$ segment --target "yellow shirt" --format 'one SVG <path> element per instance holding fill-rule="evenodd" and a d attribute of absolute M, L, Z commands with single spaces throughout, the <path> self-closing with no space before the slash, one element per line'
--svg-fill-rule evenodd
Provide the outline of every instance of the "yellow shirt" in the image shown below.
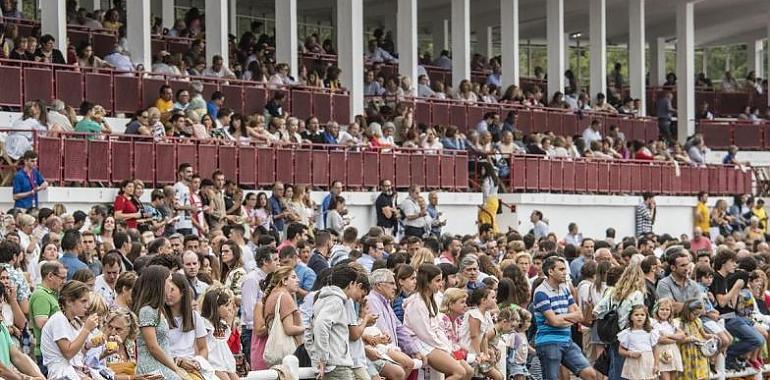
<path fill-rule="evenodd" d="M 695 227 L 700 227 L 702 232 L 708 232 L 710 227 L 709 218 L 709 210 L 707 205 L 701 201 L 697 203 L 695 213 L 701 217 L 700 224 L 696 219 L 695 223 Z"/>
<path fill-rule="evenodd" d="M 767 222 L 768 218 L 766 212 L 763 208 L 759 208 L 756 207 L 752 208 L 752 214 L 758 218 L 759 220 L 759 225 L 763 232 L 766 233 L 767 231 Z"/>
<path fill-rule="evenodd" d="M 158 98 L 155 103 L 155 107 L 159 109 L 161 113 L 165 113 L 170 111 L 174 108 L 174 104 L 173 100 L 167 101 L 163 100 L 162 98 Z"/>

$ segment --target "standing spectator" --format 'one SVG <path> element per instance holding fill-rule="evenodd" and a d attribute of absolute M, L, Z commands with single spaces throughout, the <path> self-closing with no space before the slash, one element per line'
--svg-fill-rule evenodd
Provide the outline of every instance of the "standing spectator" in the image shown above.
<path fill-rule="evenodd" d="M 264 324 L 269 332 L 273 323 L 281 323 L 285 334 L 293 338 L 296 343 L 301 343 L 303 334 L 305 330 L 302 324 L 300 313 L 295 299 L 295 295 L 299 286 L 296 274 L 292 268 L 283 266 L 277 268 L 274 272 L 270 274 L 267 280 L 261 314 L 264 318 Z M 251 352 L 251 365 L 253 370 L 259 370 L 268 368 L 277 363 L 267 363 L 264 359 L 264 347 L 262 347 L 262 351 L 256 350 L 254 344 L 257 342 L 253 340 Z M 281 315 L 275 315 L 276 307 L 280 303 L 279 309 Z"/>
<path fill-rule="evenodd" d="M 649 193 L 642 194 L 643 200 L 640 204 L 636 206 L 635 213 L 635 230 L 636 236 L 641 236 L 652 232 L 656 216 L 656 203 L 653 194 Z"/>
<path fill-rule="evenodd" d="M 575 246 L 581 246 L 583 239 L 583 235 L 578 232 L 578 226 L 575 222 L 568 224 L 568 234 L 564 236 L 564 241 L 565 245 L 567 244 L 571 244 Z"/>
<path fill-rule="evenodd" d="M 327 215 L 330 210 L 330 205 L 333 199 L 341 194 L 343 189 L 343 185 L 341 181 L 333 180 L 331 184 L 329 193 L 325 196 L 320 206 L 321 213 L 318 220 L 317 225 L 318 229 L 326 229 L 326 223 Z"/>
<path fill-rule="evenodd" d="M 535 289 L 533 295 L 533 301 L 537 331 L 535 338 L 535 346 L 541 365 L 544 379 L 559 379 L 559 367 L 563 365 L 568 369 L 585 380 L 593 380 L 595 376 L 594 370 L 583 355 L 580 348 L 572 341 L 570 329 L 572 325 L 579 323 L 582 319 L 582 312 L 574 301 L 567 283 L 568 270 L 564 259 L 557 256 L 553 256 L 546 259 L 542 266 L 543 273 L 547 276 L 540 286 Z"/>
<path fill-rule="evenodd" d="M 399 211 L 396 205 L 397 203 L 397 195 L 393 189 L 391 181 L 387 179 L 383 179 L 380 184 L 381 192 L 375 200 L 375 209 L 377 216 L 377 226 L 383 228 L 386 234 L 393 236 L 397 234 L 398 229 Z"/>
<path fill-rule="evenodd" d="M 120 185 L 120 190 L 114 202 L 113 208 L 114 212 L 114 218 L 119 222 L 123 222 L 128 229 L 135 229 L 138 227 L 137 220 L 143 216 L 137 207 L 137 202 L 134 198 L 135 186 L 134 182 L 130 180 L 123 180 Z"/>
<path fill-rule="evenodd" d="M 199 210 L 195 206 L 191 204 L 192 199 L 190 187 L 194 173 L 192 166 L 188 163 L 184 163 L 179 166 L 178 171 L 179 181 L 174 184 L 174 208 L 177 212 L 176 217 L 177 221 L 175 226 L 176 232 L 186 236 L 194 233 L 193 229 L 192 214 L 196 214 Z"/>
<path fill-rule="evenodd" d="M 61 51 L 55 48 L 55 40 L 53 36 L 49 34 L 45 34 L 39 39 L 40 46 L 35 52 L 35 60 L 38 61 L 43 62 L 63 65 L 67 63 Z"/>
<path fill-rule="evenodd" d="M 241 302 L 240 306 L 241 338 L 242 351 L 246 360 L 251 364 L 251 358 L 252 336 L 255 330 L 254 322 L 255 323 L 257 312 L 261 317 L 263 292 L 260 285 L 268 275 L 276 270 L 278 261 L 274 260 L 275 250 L 273 247 L 265 246 L 257 249 L 255 253 L 255 259 L 257 267 L 255 270 L 248 272 L 241 283 Z M 261 349 L 264 350 L 264 343 L 267 341 L 263 339 Z"/>
<path fill-rule="evenodd" d="M 350 222 L 342 216 L 346 213 L 345 199 L 340 196 L 335 196 L 330 203 L 330 208 L 327 213 L 326 218 L 326 230 L 334 231 L 338 234 L 342 234 L 343 230 L 347 225 Z"/>
<path fill-rule="evenodd" d="M 38 193 L 47 189 L 48 183 L 42 176 L 37 168 L 37 155 L 34 151 L 30 150 L 22 155 L 21 159 L 22 167 L 16 173 L 13 178 L 13 190 L 14 208 L 27 209 L 34 207 L 38 207 Z"/>
<path fill-rule="evenodd" d="M 600 132 L 601 124 L 598 119 L 593 119 L 590 126 L 585 129 L 582 134 L 583 140 L 586 145 L 590 145 L 593 141 L 601 141 L 602 137 Z"/>
<path fill-rule="evenodd" d="M 280 265 L 293 268 L 298 279 L 299 285 L 297 292 L 300 299 L 303 299 L 312 289 L 316 279 L 316 273 L 298 259 L 297 250 L 295 246 L 288 245 L 279 250 L 279 255 Z"/>
<path fill-rule="evenodd" d="M 440 217 L 444 214 L 438 208 L 438 192 L 434 190 L 428 193 L 428 203 L 426 209 L 427 213 L 431 220 L 430 233 L 433 236 L 439 238 L 442 234 L 442 227 L 446 225 L 446 220 L 440 220 Z"/>
<path fill-rule="evenodd" d="M 272 189 L 272 194 L 269 200 L 269 206 L 273 221 L 273 226 L 278 234 L 280 235 L 280 240 L 284 240 L 285 236 L 284 229 L 287 217 L 290 213 L 285 208 L 283 200 L 284 192 L 284 184 L 281 182 L 274 182 Z"/>
<path fill-rule="evenodd" d="M 183 270 L 191 289 L 193 292 L 194 299 L 197 299 L 204 294 L 209 285 L 198 278 L 198 276 L 200 269 L 200 264 L 201 258 L 198 253 L 188 250 L 181 255 Z"/>
<path fill-rule="evenodd" d="M 427 210 L 419 206 L 419 201 L 421 190 L 420 186 L 416 185 L 411 185 L 409 189 L 409 196 L 399 205 L 404 216 L 404 236 L 410 236 L 423 237 L 427 226 L 425 217 L 427 214 Z"/>
<path fill-rule="evenodd" d="M 315 237 L 315 248 L 308 262 L 308 267 L 312 269 L 317 275 L 322 271 L 330 267 L 329 262 L 331 255 L 331 251 L 333 242 L 330 233 L 327 231 L 319 231 Z"/>
<path fill-rule="evenodd" d="M 543 220 L 543 216 L 542 212 L 538 210 L 534 210 L 530 216 L 530 220 L 533 225 L 533 234 L 536 241 L 547 236 L 549 233 L 549 227 L 547 223 Z"/>
<path fill-rule="evenodd" d="M 669 276 L 662 278 L 658 282 L 655 293 L 657 299 L 669 298 L 673 301 L 672 305 L 673 309 L 672 312 L 679 312 L 685 303 L 694 299 L 701 299 L 704 295 L 695 281 L 690 278 L 692 272 L 691 259 L 689 252 L 680 246 L 674 246 L 665 251 L 665 256 L 668 263 L 670 272 Z"/>
<path fill-rule="evenodd" d="M 695 227 L 701 229 L 701 231 L 709 231 L 709 209 L 707 204 L 708 198 L 708 194 L 702 191 L 698 193 L 697 199 L 697 203 L 694 212 L 694 217 Z"/>
<path fill-rule="evenodd" d="M 570 273 L 572 278 L 573 284 L 579 284 L 582 279 L 581 276 L 581 271 L 586 262 L 594 259 L 594 241 L 589 238 L 582 240 L 580 247 L 580 256 L 574 259 L 569 265 L 570 269 Z"/>
<path fill-rule="evenodd" d="M 665 91 L 663 96 L 656 101 L 656 115 L 658 119 L 658 124 L 660 136 L 665 140 L 671 140 L 675 137 L 672 127 L 672 119 L 677 110 L 672 106 L 673 94 L 669 91 Z"/>

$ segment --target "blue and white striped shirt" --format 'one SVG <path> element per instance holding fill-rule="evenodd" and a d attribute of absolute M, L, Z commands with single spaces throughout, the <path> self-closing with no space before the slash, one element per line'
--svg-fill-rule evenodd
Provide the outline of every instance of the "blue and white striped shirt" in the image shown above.
<path fill-rule="evenodd" d="M 535 314 L 535 321 L 537 328 L 537 333 L 535 339 L 535 345 L 563 343 L 568 343 L 572 341 L 570 327 L 555 327 L 548 325 L 544 313 L 550 310 L 559 315 L 569 313 L 569 307 L 575 303 L 570 291 L 569 287 L 566 283 L 560 284 L 558 289 L 552 288 L 547 281 L 543 281 L 541 285 L 535 290 L 533 299 Z"/>

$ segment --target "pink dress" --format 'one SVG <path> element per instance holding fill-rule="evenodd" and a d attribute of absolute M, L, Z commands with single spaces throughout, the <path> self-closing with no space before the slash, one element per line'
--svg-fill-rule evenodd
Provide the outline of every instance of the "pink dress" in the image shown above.
<path fill-rule="evenodd" d="M 251 359 L 250 357 L 251 370 L 262 370 L 270 368 L 264 361 L 263 356 L 268 336 L 259 336 L 255 333 L 253 333 L 251 343 L 251 353 L 250 351 Z"/>

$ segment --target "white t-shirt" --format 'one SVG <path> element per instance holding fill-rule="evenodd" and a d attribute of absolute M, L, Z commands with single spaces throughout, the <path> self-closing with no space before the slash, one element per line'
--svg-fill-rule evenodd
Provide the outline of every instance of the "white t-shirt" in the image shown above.
<path fill-rule="evenodd" d="M 194 329 L 187 332 L 182 331 L 182 317 L 174 317 L 178 327 L 170 330 L 168 335 L 170 344 L 169 348 L 169 352 L 172 357 L 182 357 L 191 358 L 196 356 L 195 345 L 196 338 L 206 338 L 208 334 L 205 328 L 204 320 L 197 311 L 193 311 L 193 319 Z"/>
<path fill-rule="evenodd" d="M 467 348 L 472 353 L 471 343 L 471 339 L 469 327 L 469 319 L 472 318 L 480 321 L 480 332 L 483 336 L 494 324 L 492 316 L 489 312 L 483 313 L 475 306 L 466 312 L 461 328 L 460 335 L 460 346 Z"/>
<path fill-rule="evenodd" d="M 618 342 L 629 351 L 634 352 L 649 352 L 653 351 L 653 347 L 657 344 L 658 339 L 658 335 L 657 331 L 647 332 L 641 329 L 637 330 L 625 329 L 618 334 Z"/>
<path fill-rule="evenodd" d="M 176 202 L 181 206 L 191 206 L 190 190 L 188 186 L 182 182 L 177 182 L 174 186 L 175 198 Z M 176 223 L 175 226 L 176 229 L 192 229 L 193 227 L 192 220 L 189 212 L 185 211 L 178 211 L 177 214 L 180 218 Z"/>
<path fill-rule="evenodd" d="M 41 350 L 43 358 L 43 364 L 51 369 L 56 369 L 54 374 L 49 374 L 54 378 L 62 377 L 62 373 L 67 373 L 66 367 L 73 365 L 84 366 L 84 356 L 82 351 L 78 351 L 73 358 L 69 360 L 64 357 L 56 342 L 62 339 L 66 339 L 73 342 L 77 336 L 80 329 L 75 329 L 63 313 L 60 311 L 52 315 L 48 320 L 44 326 L 41 333 Z"/>
<path fill-rule="evenodd" d="M 363 340 L 360 338 L 357 340 L 349 340 L 350 354 L 353 364 L 353 368 L 365 368 L 367 364 L 367 361 L 365 353 Z M 352 299 L 348 299 L 345 303 L 345 309 L 349 316 L 348 326 L 358 326 L 358 314 L 355 309 L 354 302 Z"/>
<path fill-rule="evenodd" d="M 98 294 L 104 299 L 108 306 L 113 306 L 116 293 L 114 289 L 109 286 L 106 282 L 103 274 L 96 277 L 94 285 L 94 291 Z"/>
<path fill-rule="evenodd" d="M 253 250 L 251 249 L 249 245 L 240 246 L 241 252 L 241 259 L 243 263 L 244 268 L 246 271 L 248 273 L 256 269 L 257 269 L 257 264 L 255 259 Z"/>

